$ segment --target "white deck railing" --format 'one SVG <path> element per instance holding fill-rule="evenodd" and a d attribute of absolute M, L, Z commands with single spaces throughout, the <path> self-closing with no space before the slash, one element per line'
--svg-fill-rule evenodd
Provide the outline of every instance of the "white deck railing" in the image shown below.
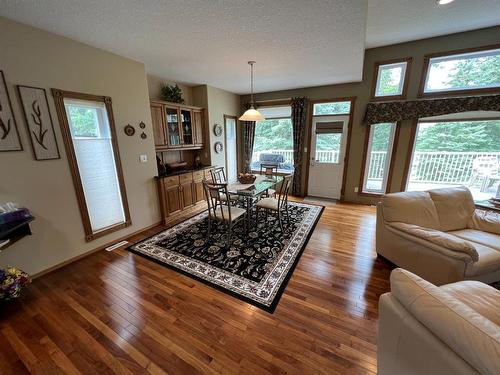
<path fill-rule="evenodd" d="M 473 163 L 476 158 L 480 157 L 497 158 L 500 166 L 500 152 L 450 152 L 439 151 L 435 152 L 415 152 L 414 154 L 409 182 L 433 183 L 454 184 L 465 184 L 470 181 L 473 173 Z M 384 151 L 372 151 L 368 175 L 368 179 L 373 180 L 381 180 L 383 176 L 387 153 Z M 338 162 L 339 156 L 338 151 L 316 151 L 316 161 L 334 163 Z M 269 150 L 264 153 L 280 154 L 284 156 L 286 163 L 293 164 L 293 150 Z M 258 161 L 262 152 L 254 152 L 253 157 L 253 161 Z M 499 170 L 496 175 L 500 174 Z"/>

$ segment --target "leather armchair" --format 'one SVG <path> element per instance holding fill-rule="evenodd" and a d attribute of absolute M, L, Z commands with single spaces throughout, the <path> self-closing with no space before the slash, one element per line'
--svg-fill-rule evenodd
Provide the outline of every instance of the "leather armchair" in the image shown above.
<path fill-rule="evenodd" d="M 378 359 L 378 375 L 419 374 L 432 375 L 485 374 L 500 374 L 500 292 L 487 284 L 475 281 L 463 281 L 438 287 L 405 270 L 395 269 L 391 275 L 391 292 L 382 295 L 379 302 Z"/>

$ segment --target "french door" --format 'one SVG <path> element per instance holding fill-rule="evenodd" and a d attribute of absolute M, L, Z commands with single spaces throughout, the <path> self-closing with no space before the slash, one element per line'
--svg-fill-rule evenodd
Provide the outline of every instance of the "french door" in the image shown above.
<path fill-rule="evenodd" d="M 224 117 L 225 127 L 225 144 L 226 168 L 227 178 L 228 182 L 233 182 L 237 181 L 237 143 L 236 132 L 237 134 L 236 125 L 236 117 L 227 115 Z"/>

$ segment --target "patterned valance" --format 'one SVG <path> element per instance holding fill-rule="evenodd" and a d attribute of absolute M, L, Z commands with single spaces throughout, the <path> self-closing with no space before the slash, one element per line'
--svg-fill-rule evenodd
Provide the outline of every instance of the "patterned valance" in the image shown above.
<path fill-rule="evenodd" d="M 375 102 L 368 103 L 364 119 L 365 124 L 372 124 L 415 119 L 426 117 L 437 116 L 455 113 L 474 111 L 500 111 L 500 95 L 488 95 L 486 96 L 456 97 L 450 98 L 428 99 L 409 101 Z"/>

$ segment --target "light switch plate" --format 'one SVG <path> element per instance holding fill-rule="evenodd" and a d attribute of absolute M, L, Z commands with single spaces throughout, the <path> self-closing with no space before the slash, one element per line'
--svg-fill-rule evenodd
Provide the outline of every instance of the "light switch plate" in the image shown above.
<path fill-rule="evenodd" d="M 139 158 L 141 163 L 146 163 L 147 161 L 147 155 L 143 154 L 142 156 L 141 154 Z"/>

